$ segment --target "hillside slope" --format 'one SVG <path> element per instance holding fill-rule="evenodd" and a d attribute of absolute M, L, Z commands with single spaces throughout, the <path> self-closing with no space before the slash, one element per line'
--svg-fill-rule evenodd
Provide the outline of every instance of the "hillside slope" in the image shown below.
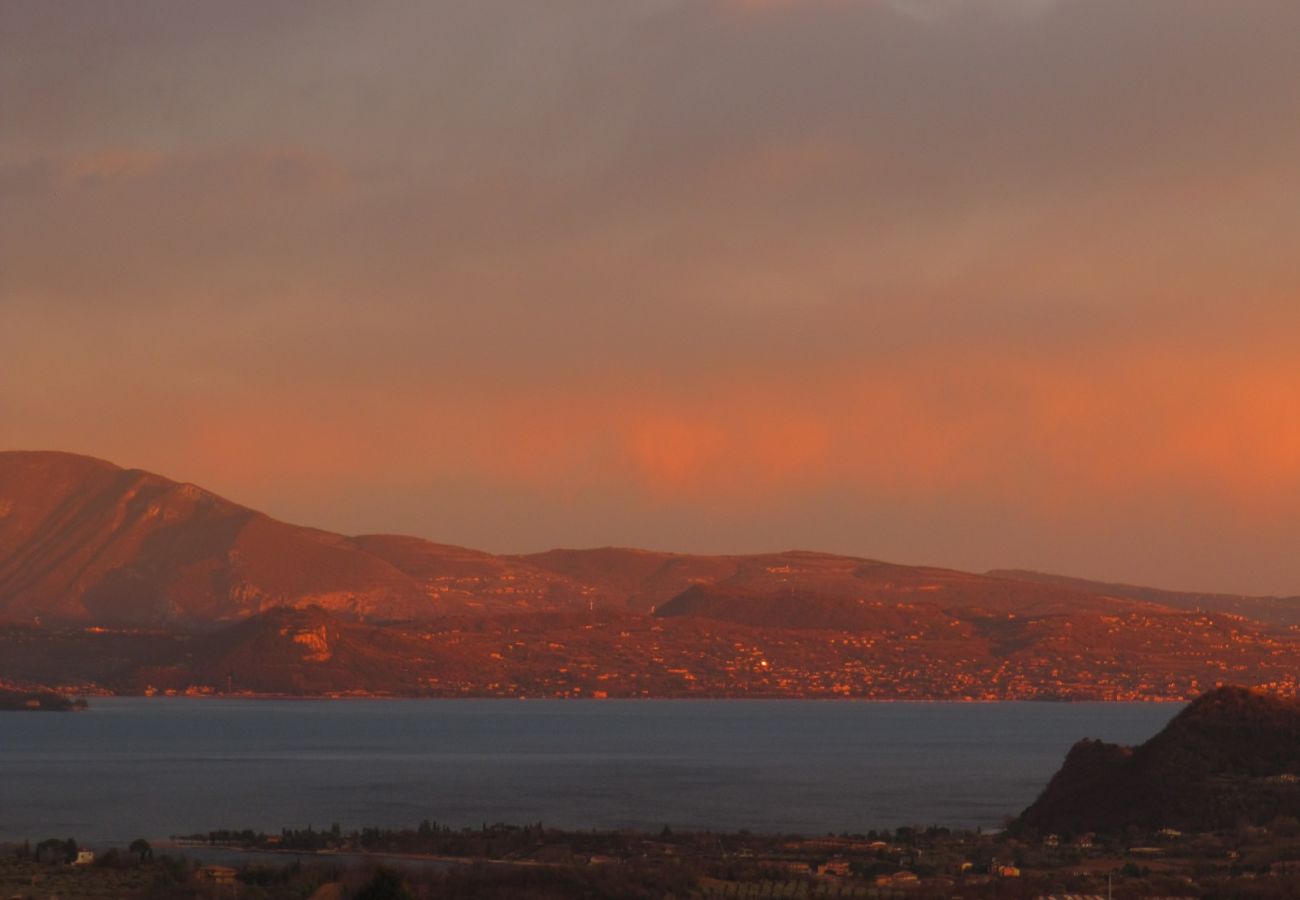
<path fill-rule="evenodd" d="M 1025 570 L 1008 569 L 989 571 L 988 576 L 1002 579 L 1022 581 L 1038 585 L 1054 586 L 1094 595 L 1131 599 L 1192 611 L 1199 610 L 1230 613 L 1263 622 L 1284 625 L 1300 625 L 1300 597 L 1254 596 L 1169 590 L 1121 583 L 1111 583 Z"/>
<path fill-rule="evenodd" d="M 419 584 L 385 560 L 354 548 L 337 535 L 282 523 L 190 484 L 181 484 L 143 471 L 123 469 L 98 460 L 62 453 L 0 452 L 0 614 L 8 618 L 144 624 L 216 622 L 238 619 L 278 605 L 318 605 L 354 615 L 400 619 L 421 614 L 428 601 Z"/>
<path fill-rule="evenodd" d="M 67 452 L 0 452 L 0 622 L 208 627 L 241 620 L 272 608 L 318 606 L 346 617 L 370 621 L 421 621 L 448 616 L 609 609 L 622 613 L 696 617 L 762 627 L 864 630 L 957 618 L 1000 633 L 1026 628 L 1025 620 L 1065 616 L 1157 615 L 1171 607 L 1194 608 L 1182 595 L 1015 573 L 976 574 L 807 551 L 707 556 L 611 548 L 503 556 L 401 535 L 374 534 L 351 537 L 288 524 L 189 484 Z"/>
<path fill-rule="evenodd" d="M 1060 585 L 1032 583 L 1021 579 L 981 575 L 934 567 L 902 565 L 861 558 L 799 550 L 748 555 L 697 556 L 615 548 L 585 550 L 558 550 L 513 558 L 588 585 L 597 596 L 628 609 L 645 612 L 657 609 L 696 585 L 724 587 L 733 604 L 742 597 L 765 598 L 780 594 L 857 604 L 927 606 L 941 608 L 982 608 L 994 613 L 1045 614 L 1126 610 L 1150 605 L 1123 598 L 1106 597 Z M 821 627 L 789 621 L 793 627 Z M 822 613 L 809 611 L 815 619 Z"/>

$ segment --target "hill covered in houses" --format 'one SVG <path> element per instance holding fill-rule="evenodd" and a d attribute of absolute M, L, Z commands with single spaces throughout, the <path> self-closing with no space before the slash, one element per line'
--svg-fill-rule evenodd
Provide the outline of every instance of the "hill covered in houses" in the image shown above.
<path fill-rule="evenodd" d="M 191 484 L 81 456 L 52 452 L 0 452 L 0 683 L 15 687 L 127 692 L 541 696 L 832 696 L 934 699 L 1095 699 L 1188 698 L 1227 680 L 1294 692 L 1300 640 L 1286 601 L 1272 597 L 1269 616 L 1245 617 L 1218 595 L 1176 595 L 1012 572 L 979 574 L 807 551 L 708 556 L 613 548 L 500 556 L 404 535 L 345 535 L 284 523 Z"/>

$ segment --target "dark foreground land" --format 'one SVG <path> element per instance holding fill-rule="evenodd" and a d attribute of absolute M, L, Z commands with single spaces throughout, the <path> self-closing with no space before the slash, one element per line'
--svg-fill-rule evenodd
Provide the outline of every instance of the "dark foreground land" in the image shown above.
<path fill-rule="evenodd" d="M 165 855 L 138 840 L 128 848 L 106 850 L 77 866 L 75 841 L 56 840 L 6 849 L 0 859 L 0 897 L 283 898 L 478 898 L 704 900 L 719 898 L 1041 898 L 1065 895 L 1126 898 L 1273 898 L 1300 896 L 1300 821 L 1288 819 L 1212 833 L 1144 832 L 1133 829 L 1109 835 L 1035 836 L 905 828 L 890 832 L 814 837 L 696 832 L 571 832 L 534 825 L 450 829 L 426 822 L 408 830 L 285 830 L 277 835 L 243 832 L 215 832 L 182 840 Z M 243 861 L 223 866 L 194 861 L 223 852 Z"/>

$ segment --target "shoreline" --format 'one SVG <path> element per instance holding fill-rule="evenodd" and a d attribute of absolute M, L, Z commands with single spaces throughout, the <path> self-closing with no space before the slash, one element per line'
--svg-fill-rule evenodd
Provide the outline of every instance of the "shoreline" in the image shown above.
<path fill-rule="evenodd" d="M 1156 696 L 1106 699 L 1100 698 L 1040 697 L 1010 698 L 942 698 L 823 696 L 796 696 L 784 695 L 752 696 L 720 695 L 595 697 L 591 696 L 504 696 L 491 694 L 445 695 L 367 694 L 309 695 L 273 693 L 182 693 L 166 694 L 77 692 L 103 700 L 123 700 L 282 701 L 322 702 L 341 701 L 419 701 L 452 702 L 469 701 L 613 703 L 626 702 L 752 702 L 775 703 L 780 702 L 870 704 L 915 704 L 981 705 L 1014 704 L 1108 705 L 1115 704 L 1185 704 L 1191 702 L 1193 697 Z"/>
<path fill-rule="evenodd" d="M 157 850 L 176 851 L 183 855 L 188 851 L 199 851 L 194 856 L 210 855 L 214 858 L 223 855 L 233 858 L 244 857 L 303 858 L 318 862 L 336 860 L 353 864 L 373 862 L 432 863 L 447 866 L 497 865 L 508 866 L 543 867 L 557 864 L 527 859 L 500 859 L 488 857 L 472 857 L 417 853 L 403 853 L 388 851 L 371 852 L 356 850 L 304 850 L 245 847 L 170 839 L 158 839 L 150 843 Z M 206 854 L 202 851 L 214 851 L 214 854 Z"/>

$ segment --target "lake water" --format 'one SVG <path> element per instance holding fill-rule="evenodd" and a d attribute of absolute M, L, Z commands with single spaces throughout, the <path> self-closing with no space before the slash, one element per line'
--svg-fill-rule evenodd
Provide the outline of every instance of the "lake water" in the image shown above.
<path fill-rule="evenodd" d="M 292 701 L 117 698 L 94 700 L 90 712 L 76 714 L 0 713 L 0 840 L 70 836 L 94 845 L 238 826 L 277 831 L 283 826 L 413 826 L 424 818 L 458 826 L 497 822 L 545 824 L 572 828 L 663 827 L 820 833 L 914 824 L 994 827 L 1032 801 L 1075 740 L 1086 736 L 1133 744 L 1151 736 L 1182 708 L 1177 704 L 1031 703 L 880 703 L 821 701 L 520 701 L 498 700 Z"/>

